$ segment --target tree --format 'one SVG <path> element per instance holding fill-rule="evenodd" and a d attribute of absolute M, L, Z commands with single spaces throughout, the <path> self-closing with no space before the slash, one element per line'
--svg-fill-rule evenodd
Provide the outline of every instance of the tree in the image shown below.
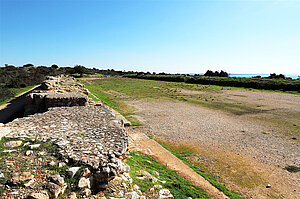
<path fill-rule="evenodd" d="M 214 76 L 214 73 L 211 71 L 209 70 L 208 69 L 204 75 L 205 76 Z"/>
<path fill-rule="evenodd" d="M 54 64 L 51 66 L 51 68 L 56 69 L 58 68 L 58 65 Z"/>
<path fill-rule="evenodd" d="M 229 76 L 227 72 L 224 72 L 222 69 L 220 73 L 219 72 L 219 77 L 228 77 Z"/>
<path fill-rule="evenodd" d="M 31 64 L 27 64 L 23 65 L 23 67 L 33 67 L 35 65 Z"/>
<path fill-rule="evenodd" d="M 74 68 L 74 72 L 80 74 L 80 77 L 82 77 L 84 73 L 86 70 L 87 69 L 83 66 L 79 65 L 75 65 Z"/>

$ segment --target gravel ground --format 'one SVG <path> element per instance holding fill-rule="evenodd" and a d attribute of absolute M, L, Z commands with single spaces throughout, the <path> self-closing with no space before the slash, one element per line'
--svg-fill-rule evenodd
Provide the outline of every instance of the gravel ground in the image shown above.
<path fill-rule="evenodd" d="M 300 166 L 300 150 L 299 146 L 295 141 L 283 139 L 282 137 L 276 136 L 275 130 L 271 127 L 259 125 L 251 121 L 242 119 L 236 116 L 218 111 L 200 107 L 184 103 L 180 103 L 164 101 L 156 102 L 158 101 L 135 101 L 131 104 L 138 108 L 138 114 L 144 122 L 144 123 L 150 127 L 155 135 L 167 138 L 183 140 L 186 139 L 207 143 L 213 146 L 228 148 L 249 154 L 265 163 L 274 164 L 282 167 L 290 165 Z"/>
<path fill-rule="evenodd" d="M 250 165 L 257 171 L 268 172 L 272 173 L 266 180 L 271 183 L 276 184 L 277 188 L 282 189 L 280 192 L 284 195 L 280 198 L 298 198 L 300 187 L 300 173 L 290 173 L 282 169 L 289 165 L 300 166 L 300 152 L 299 141 L 288 138 L 280 135 L 278 129 L 264 122 L 259 122 L 255 121 L 246 115 L 240 116 L 186 103 L 166 101 L 159 101 L 155 100 L 149 101 L 136 100 L 127 103 L 137 108 L 136 117 L 143 123 L 150 133 L 158 137 L 177 142 L 185 141 L 189 142 L 195 146 L 208 146 L 207 150 L 215 149 L 220 152 L 224 149 L 224 157 L 228 156 L 225 151 L 230 151 L 240 156 L 245 157 Z M 255 195 L 256 190 L 252 189 L 244 191 L 248 196 Z M 291 184 L 293 188 L 288 188 Z M 226 157 L 230 159 L 235 157 Z M 222 170 L 219 174 L 222 176 Z M 259 189 L 263 189 L 263 185 Z"/>

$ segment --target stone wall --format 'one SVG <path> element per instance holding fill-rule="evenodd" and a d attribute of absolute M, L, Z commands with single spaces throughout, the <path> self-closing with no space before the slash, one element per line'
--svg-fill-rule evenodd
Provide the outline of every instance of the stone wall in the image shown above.
<path fill-rule="evenodd" d="M 27 95 L 25 99 L 25 110 L 24 115 L 27 115 L 39 112 L 43 112 L 47 110 L 51 107 L 57 107 L 68 106 L 66 107 L 75 106 L 86 106 L 88 101 L 88 97 L 85 95 L 80 93 L 72 92 L 67 92 L 45 91 L 37 91 Z"/>
<path fill-rule="evenodd" d="M 34 92 L 27 95 L 25 99 L 25 109 L 24 114 L 25 116 L 39 112 L 43 112 L 47 110 L 51 107 L 74 106 L 86 106 L 88 102 L 88 92 L 83 85 L 76 82 L 74 78 L 70 77 L 62 76 L 57 77 L 48 77 L 41 85 L 42 90 L 38 90 Z"/>
<path fill-rule="evenodd" d="M 89 99 L 86 95 L 82 94 L 86 89 L 72 79 L 68 78 L 50 78 L 43 83 L 45 90 L 37 91 L 28 95 L 25 102 L 26 117 L 16 119 L 11 122 L 6 124 L 5 127 L 10 129 L 10 134 L 5 137 L 29 138 L 32 140 L 41 140 L 45 142 L 52 141 L 58 146 L 58 152 L 66 164 L 68 164 L 87 167 L 91 172 L 87 181 L 91 183 L 91 186 L 94 191 L 104 189 L 113 178 L 128 169 L 126 165 L 123 161 L 128 156 L 128 136 L 124 129 L 124 124 L 114 113 L 109 107 L 96 105 L 89 105 L 88 101 Z M 68 91 L 82 91 L 80 92 L 66 92 Z M 42 113 L 37 112 L 47 111 Z"/>
<path fill-rule="evenodd" d="M 106 183 L 122 171 L 123 164 L 122 161 L 126 155 L 128 144 L 128 137 L 120 121 L 116 120 L 115 116 L 110 110 L 105 107 L 99 106 L 89 106 L 85 107 L 81 106 L 75 106 L 73 107 L 60 107 L 50 108 L 48 112 L 33 115 L 26 117 L 17 119 L 7 124 L 6 127 L 10 127 L 12 133 L 8 136 L 17 137 L 24 137 L 46 141 L 50 139 L 58 145 L 59 149 L 59 154 L 64 157 L 66 162 L 70 162 L 76 165 L 84 165 L 90 168 L 93 172 L 93 181 L 97 184 L 101 184 Z"/>

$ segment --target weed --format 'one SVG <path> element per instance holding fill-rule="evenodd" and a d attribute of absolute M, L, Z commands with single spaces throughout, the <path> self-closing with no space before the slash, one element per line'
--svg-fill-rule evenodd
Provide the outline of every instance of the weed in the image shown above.
<path fill-rule="evenodd" d="M 160 164 L 153 158 L 134 151 L 135 152 L 130 152 L 130 156 L 127 160 L 127 164 L 131 167 L 131 175 L 134 183 L 138 185 L 143 192 L 149 193 L 148 188 L 156 184 L 161 184 L 163 187 L 168 188 L 175 198 L 186 198 L 190 197 L 195 198 L 209 198 L 209 195 L 202 189 L 185 180 L 174 171 L 167 168 L 167 167 Z M 141 180 L 136 178 L 141 175 L 135 171 L 144 170 L 150 173 L 153 171 L 158 171 L 160 175 L 159 175 L 158 179 L 162 181 L 166 181 L 166 183 L 156 182 L 155 184 L 147 180 Z"/>
<path fill-rule="evenodd" d="M 216 178 L 207 174 L 197 166 L 191 163 L 186 159 L 194 153 L 190 152 L 177 152 L 173 150 L 172 150 L 162 143 L 160 142 L 158 143 L 161 145 L 165 148 L 182 161 L 191 168 L 214 186 L 232 199 L 240 199 L 244 198 L 240 196 L 239 193 L 230 191 L 223 185 L 219 183 L 218 183 Z"/>
<path fill-rule="evenodd" d="M 300 171 L 300 167 L 294 166 L 288 166 L 284 168 L 286 170 L 292 173 L 296 173 Z"/>

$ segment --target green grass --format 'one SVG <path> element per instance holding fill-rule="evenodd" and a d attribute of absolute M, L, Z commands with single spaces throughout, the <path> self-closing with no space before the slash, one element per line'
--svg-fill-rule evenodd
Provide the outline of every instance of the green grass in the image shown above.
<path fill-rule="evenodd" d="M 127 104 L 127 101 L 142 100 L 167 100 L 177 102 L 183 102 L 223 111 L 236 115 L 250 115 L 253 119 L 270 123 L 274 125 L 275 122 L 277 126 L 285 126 L 287 134 L 295 135 L 298 130 L 299 133 L 299 126 L 293 126 L 294 122 L 292 117 L 292 113 L 287 114 L 287 117 L 281 117 L 283 113 L 282 111 L 278 112 L 271 111 L 267 112 L 264 107 L 259 104 L 236 100 L 228 99 L 224 96 L 220 95 L 223 91 L 242 88 L 230 87 L 226 87 L 211 85 L 190 84 L 182 82 L 173 82 L 139 79 L 135 79 L 116 77 L 108 77 L 98 80 L 81 80 L 81 83 L 84 83 L 86 87 L 106 104 L 120 113 L 130 121 L 134 125 L 139 125 L 140 123 L 135 117 L 135 108 Z"/>
<path fill-rule="evenodd" d="M 293 94 L 296 93 L 300 94 L 300 81 L 298 80 L 279 79 L 257 78 L 232 77 L 218 77 L 196 76 L 174 75 L 152 75 L 128 74 L 123 77 L 143 79 L 149 79 L 161 81 L 182 82 L 197 84 L 204 84 L 224 86 L 242 87 L 247 88 L 260 89 L 276 91 L 288 91 L 288 92 L 292 91 Z"/>
<path fill-rule="evenodd" d="M 98 102 L 96 101 L 100 101 L 98 99 L 93 96 L 95 95 L 89 94 L 88 97 L 92 98 L 92 100 Z"/>
<path fill-rule="evenodd" d="M 288 166 L 284 168 L 286 170 L 290 172 L 295 173 L 300 172 L 300 167 L 294 166 Z"/>
<path fill-rule="evenodd" d="M 181 160 L 187 165 L 204 178 L 208 181 L 214 186 L 224 193 L 224 194 L 228 196 L 232 199 L 240 199 L 244 198 L 240 196 L 239 193 L 236 192 L 232 192 L 227 189 L 226 186 L 223 185 L 218 182 L 216 178 L 207 174 L 197 166 L 188 161 L 187 158 L 193 154 L 192 152 L 182 152 L 180 153 L 170 149 L 170 148 L 166 147 L 168 146 L 159 142 L 159 144 L 169 151 L 174 155 Z"/>
<path fill-rule="evenodd" d="M 130 152 L 130 157 L 128 158 L 126 163 L 132 168 L 130 174 L 133 179 L 133 183 L 137 184 L 143 192 L 149 192 L 148 188 L 156 184 L 159 184 L 163 186 L 163 188 L 168 188 L 175 198 L 180 198 L 184 199 L 189 197 L 196 198 L 210 198 L 208 194 L 202 189 L 185 180 L 174 171 L 167 168 L 167 167 L 160 164 L 154 159 L 152 157 L 144 155 L 138 152 Z M 143 170 L 148 172 L 151 174 L 152 171 L 158 171 L 159 175 L 158 179 L 162 181 L 167 181 L 164 184 L 160 182 L 153 183 L 149 181 L 145 180 L 141 180 L 136 178 L 136 177 L 141 175 L 136 172 L 140 170 Z"/>
<path fill-rule="evenodd" d="M 236 102 L 232 100 L 220 99 L 213 95 L 219 93 L 221 93 L 224 88 L 219 86 L 199 85 L 183 83 L 184 82 L 169 82 L 149 80 L 122 78 L 105 78 L 105 79 L 89 81 L 81 81 L 86 87 L 106 104 L 119 112 L 136 125 L 137 120 L 134 120 L 134 109 L 126 104 L 127 100 L 139 99 L 148 100 L 167 100 L 185 102 L 219 110 L 223 110 L 235 114 L 239 115 L 251 113 L 257 113 L 262 110 L 255 104 Z M 187 94 L 181 91 L 194 91 L 199 92 L 196 94 Z"/>
<path fill-rule="evenodd" d="M 28 91 L 34 87 L 38 85 L 32 85 L 34 86 L 29 86 L 22 88 L 12 88 L 8 89 L 11 90 L 14 94 L 15 92 L 15 96 L 16 96 L 24 92 Z M 7 99 L 4 101 L 0 102 L 0 105 L 3 105 L 14 99 L 15 97 Z"/>
<path fill-rule="evenodd" d="M 79 79 L 82 78 L 98 78 L 105 77 L 105 75 L 96 73 L 92 75 L 90 74 L 83 74 L 83 75 L 81 78 L 80 76 Z M 77 75 L 79 76 L 79 74 Z"/>

